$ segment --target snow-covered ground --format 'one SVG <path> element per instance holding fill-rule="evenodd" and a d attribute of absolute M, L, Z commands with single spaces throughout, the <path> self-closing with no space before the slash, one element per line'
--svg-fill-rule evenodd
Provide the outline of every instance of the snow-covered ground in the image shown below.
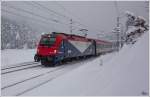
<path fill-rule="evenodd" d="M 138 42 L 133 45 L 126 45 L 119 51 L 121 52 L 116 52 L 104 55 L 101 56 L 94 59 L 89 59 L 86 61 L 80 61 L 82 62 L 76 64 L 72 63 L 69 63 L 69 65 L 65 65 L 64 69 L 62 69 L 53 73 L 47 75 L 46 71 L 47 72 L 60 67 L 52 68 L 47 68 L 39 67 L 27 70 L 20 71 L 5 75 L 2 75 L 2 85 L 3 87 L 19 81 L 25 80 L 36 75 L 40 75 L 43 73 L 46 73 L 44 76 L 42 76 L 37 79 L 27 81 L 25 84 L 23 83 L 17 85 L 13 87 L 6 89 L 5 88 L 2 92 L 3 95 L 15 95 L 17 94 L 26 96 L 27 95 L 33 96 L 35 95 L 39 96 L 66 95 L 73 95 L 71 96 L 77 95 L 87 95 L 100 96 L 105 95 L 109 96 L 122 95 L 122 96 L 126 95 L 148 95 L 148 84 L 149 86 L 148 77 L 148 70 L 149 72 L 148 65 L 148 33 L 147 33 L 141 37 Z M 33 61 L 34 53 L 35 55 L 35 50 L 13 50 L 7 49 L 9 50 L 3 50 L 2 53 L 2 67 L 18 64 L 25 62 L 29 62 Z M 44 83 L 42 82 L 46 83 L 41 85 L 40 86 L 30 90 L 30 88 L 34 87 L 39 84 Z M 47 79 L 48 80 L 51 79 L 48 83 Z M 25 91 L 27 90 L 25 89 L 29 90 L 31 91 Z"/>
<path fill-rule="evenodd" d="M 36 50 L 34 49 L 5 49 L 7 50 L 2 50 L 1 53 L 1 59 L 2 57 L 1 62 L 1 66 L 3 67 L 17 64 L 25 62 L 29 62 L 34 61 L 34 56 L 36 52 Z"/>
<path fill-rule="evenodd" d="M 132 46 L 124 46 L 120 52 L 110 54 L 97 58 L 96 59 L 86 63 L 86 65 L 83 65 L 76 69 L 72 70 L 72 71 L 53 80 L 24 94 L 22 95 L 28 95 L 32 96 L 35 95 L 39 96 L 62 95 L 68 96 L 66 95 L 96 95 L 94 96 L 103 95 L 108 95 L 106 96 L 112 95 L 110 96 L 120 95 L 124 96 L 131 95 L 137 96 L 138 95 L 148 95 L 149 79 L 149 75 L 148 77 L 149 72 L 148 53 L 148 33 L 147 33 L 141 37 L 137 43 L 136 43 Z"/>
<path fill-rule="evenodd" d="M 32 68 L 25 69 L 1 75 L 2 83 L 1 81 L 2 87 L 2 95 L 5 96 L 18 96 L 27 92 L 31 90 L 48 82 L 62 75 L 68 73 L 66 72 L 70 72 L 75 69 L 81 67 L 79 66 L 85 65 L 90 61 L 94 60 L 94 58 L 92 57 L 87 60 L 81 61 L 76 61 L 68 62 L 63 65 L 52 68 L 52 67 L 47 68 L 49 67 L 40 66 L 42 65 Z M 41 63 L 36 64 L 37 65 Z"/>

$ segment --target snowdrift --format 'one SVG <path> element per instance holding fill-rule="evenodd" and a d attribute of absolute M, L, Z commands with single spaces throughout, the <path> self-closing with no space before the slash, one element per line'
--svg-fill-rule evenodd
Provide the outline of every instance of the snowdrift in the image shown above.
<path fill-rule="evenodd" d="M 148 33 L 146 33 L 133 45 L 127 45 L 123 47 L 120 51 L 120 52 L 113 53 L 99 57 L 94 60 L 83 65 L 69 73 L 68 73 L 45 84 L 39 87 L 24 94 L 25 95 L 34 95 L 43 96 L 58 95 L 56 96 L 65 95 L 63 96 L 71 95 L 75 96 L 79 95 L 92 96 L 100 96 L 105 95 L 110 96 L 108 95 L 114 96 L 118 96 L 116 95 L 122 96 L 126 96 L 130 95 L 130 96 L 134 95 L 135 96 L 140 95 L 144 95 L 142 94 L 148 95 L 149 78 L 148 77 L 149 72 L 148 53 L 149 50 L 148 45 Z"/>

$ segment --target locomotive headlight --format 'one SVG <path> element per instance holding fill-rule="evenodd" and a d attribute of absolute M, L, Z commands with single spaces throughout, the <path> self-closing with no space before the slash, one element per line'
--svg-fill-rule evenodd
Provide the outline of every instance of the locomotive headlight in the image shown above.
<path fill-rule="evenodd" d="M 58 52 L 56 51 L 58 50 L 54 50 L 54 53 Z"/>

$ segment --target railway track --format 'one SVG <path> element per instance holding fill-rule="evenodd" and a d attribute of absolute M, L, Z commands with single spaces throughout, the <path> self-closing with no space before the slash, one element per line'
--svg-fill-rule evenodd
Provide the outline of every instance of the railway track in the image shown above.
<path fill-rule="evenodd" d="M 65 74 L 63 73 L 70 71 L 65 67 L 73 67 L 68 65 L 67 66 L 63 65 L 62 66 L 55 68 L 52 69 L 54 70 L 50 70 L 46 72 L 36 75 L 20 81 L 7 85 L 1 88 L 2 94 L 3 95 L 9 95 L 5 93 L 9 91 L 13 91 L 15 88 L 24 87 L 24 85 L 28 87 L 25 88 L 20 88 L 20 90 L 18 91 L 14 91 L 17 93 L 12 93 L 13 96 L 19 96 L 38 87 L 54 79 L 63 74 Z M 32 85 L 28 85 L 30 84 L 32 83 Z M 39 80 L 43 79 L 42 80 L 42 81 Z"/>
<path fill-rule="evenodd" d="M 1 70 L 4 70 L 13 68 L 22 67 L 23 66 L 36 64 L 38 62 L 24 62 L 24 63 L 16 65 L 15 65 L 4 67 L 3 66 Z"/>
<path fill-rule="evenodd" d="M 60 75 L 56 75 L 58 76 L 50 77 L 49 79 L 42 82 L 36 85 L 25 90 L 15 95 L 15 96 L 19 96 L 23 94 L 36 88 L 54 79 L 58 77 Z M 40 77 L 53 72 L 56 72 L 66 67 L 64 66 L 59 68 L 58 68 L 54 70 L 47 72 L 38 76 L 39 77 Z M 37 77 L 36 76 L 36 78 L 37 78 Z"/>
<path fill-rule="evenodd" d="M 48 74 L 57 70 L 64 68 L 64 65 L 63 67 L 57 68 L 53 70 L 48 71 L 44 73 L 31 77 L 20 81 L 16 82 L 6 86 L 2 87 L 1 90 L 3 90 L 7 88 L 11 87 L 24 82 L 27 81 L 40 77 L 46 75 L 44 74 Z"/>
<path fill-rule="evenodd" d="M 51 81 L 56 78 L 58 77 L 56 76 L 54 77 L 53 77 L 37 85 L 26 90 L 22 92 L 15 95 L 16 96 L 21 96 L 23 94 L 36 88 L 49 82 L 50 81 Z"/>
<path fill-rule="evenodd" d="M 14 72 L 27 69 L 37 67 L 42 65 L 36 62 L 30 62 L 30 63 L 18 65 L 6 67 L 1 69 L 1 73 L 2 75 L 5 74 Z"/>
<path fill-rule="evenodd" d="M 56 78 L 61 75 L 74 69 L 81 65 L 84 61 L 80 61 L 82 60 L 78 61 L 68 62 L 60 66 L 56 66 L 55 68 L 46 68 L 42 66 L 39 65 L 42 65 L 37 63 L 31 64 L 29 62 L 29 66 L 28 64 L 25 64 L 21 66 L 19 65 L 5 68 L 5 69 L 3 68 L 2 72 L 2 76 L 3 80 L 2 80 L 4 83 L 1 89 L 2 93 L 2 95 L 9 95 L 18 96 L 23 95 L 32 90 L 39 87 L 40 86 L 45 84 Z M 10 78 L 8 77 L 12 77 L 12 75 L 18 76 L 17 78 Z M 22 74 L 24 75 L 24 77 L 18 77 Z M 28 68 L 32 68 L 34 69 L 26 69 Z M 5 82 L 9 80 L 11 81 L 7 82 Z M 89 61 L 94 59 L 92 58 Z M 29 75 L 30 76 L 25 76 L 27 75 Z M 37 68 L 33 68 L 35 67 L 37 67 Z M 14 72 L 17 71 L 19 72 Z M 13 72 L 15 73 L 10 73 Z M 20 72 L 21 74 L 19 74 Z M 32 75 L 33 74 L 35 75 Z"/>

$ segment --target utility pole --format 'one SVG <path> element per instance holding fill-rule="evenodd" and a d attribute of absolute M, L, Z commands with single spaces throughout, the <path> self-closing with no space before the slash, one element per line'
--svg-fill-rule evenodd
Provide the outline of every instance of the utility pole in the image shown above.
<path fill-rule="evenodd" d="M 120 34 L 119 36 L 120 32 L 120 25 L 119 21 L 120 23 L 119 19 L 119 15 L 117 18 L 117 40 L 118 50 L 119 52 L 120 44 Z"/>
<path fill-rule="evenodd" d="M 73 31 L 72 26 L 73 22 L 71 18 L 70 21 L 70 33 L 71 35 Z"/>
<path fill-rule="evenodd" d="M 114 2 L 117 14 L 117 27 L 116 31 L 117 37 L 117 42 L 118 50 L 119 52 L 120 46 L 120 15 L 118 5 L 116 0 L 115 2 Z"/>

